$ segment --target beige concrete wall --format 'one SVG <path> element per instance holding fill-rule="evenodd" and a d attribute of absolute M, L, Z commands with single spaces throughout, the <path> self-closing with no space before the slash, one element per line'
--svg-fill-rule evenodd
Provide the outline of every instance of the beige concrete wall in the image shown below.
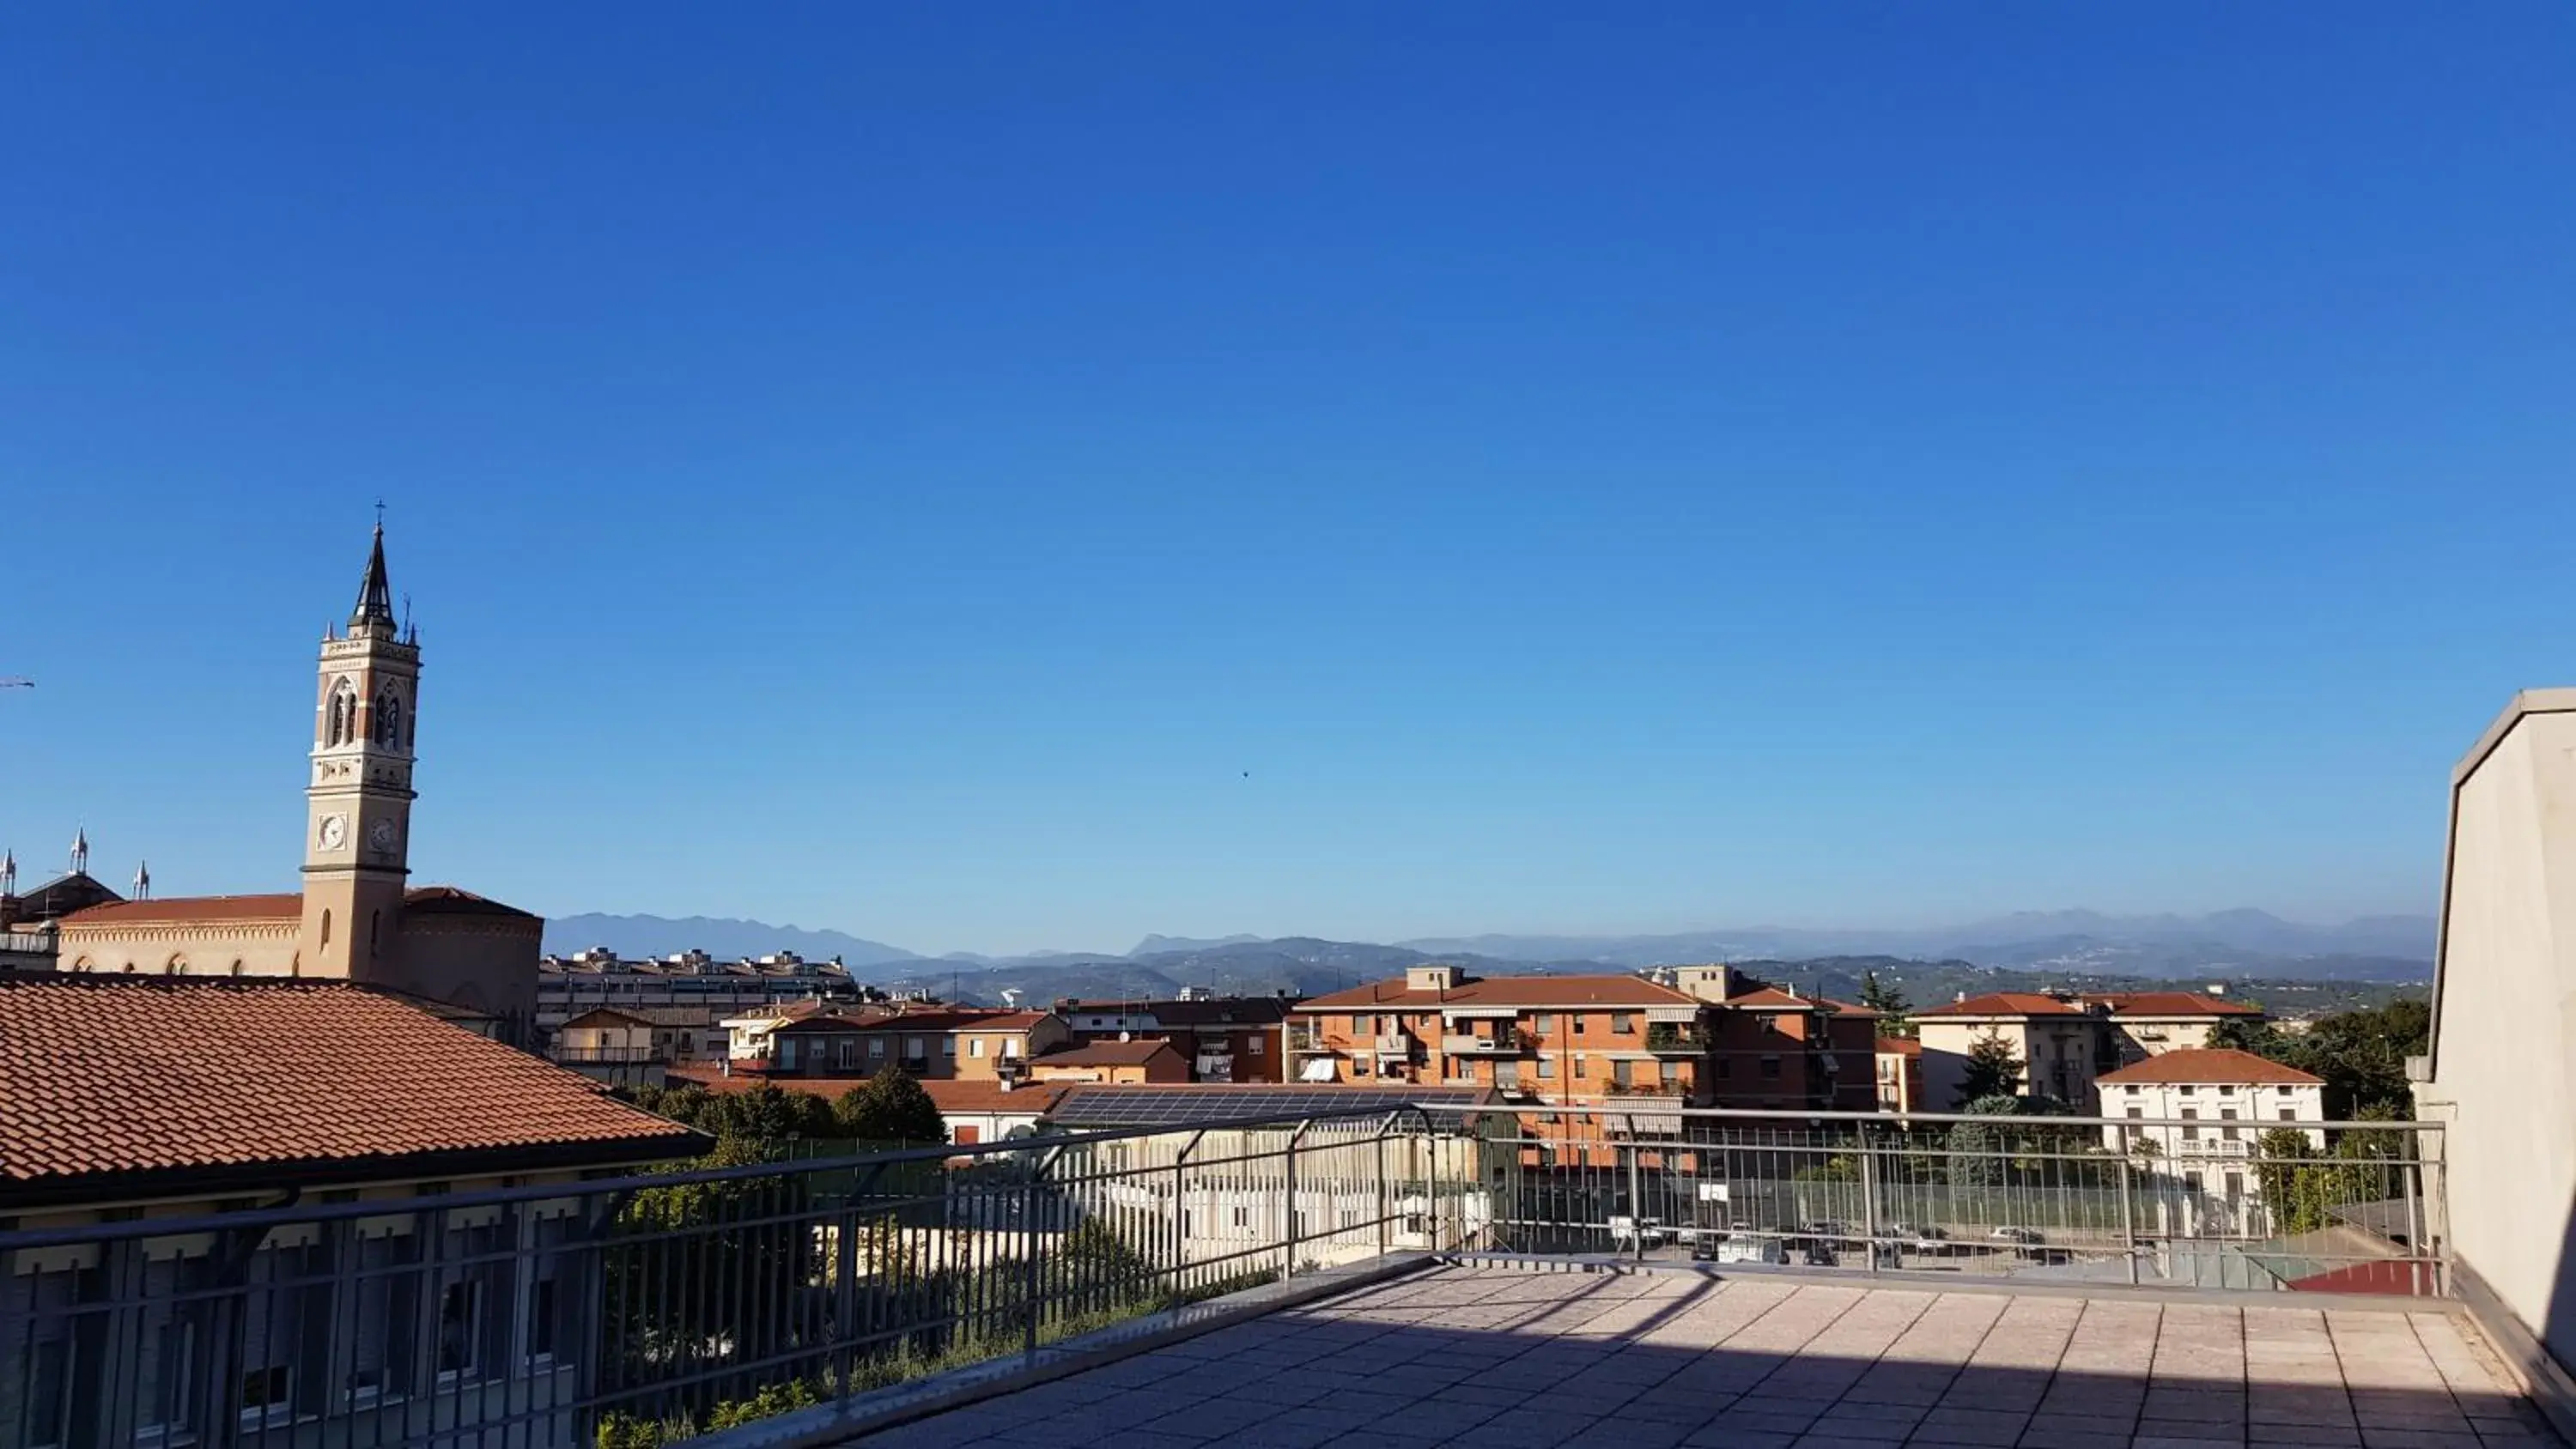
<path fill-rule="evenodd" d="M 206 976 L 291 976 L 299 973 L 299 921 L 292 916 L 268 920 L 234 920 L 201 922 L 155 922 L 118 926 L 63 923 L 58 968 L 102 973 L 171 974 Z"/>
<path fill-rule="evenodd" d="M 2576 1268 L 2568 1259 L 2569 1217 L 2576 1208 L 2576 1028 L 2576 689 L 2522 695 L 2455 775 L 2431 1080 L 2418 1083 L 2419 1110 L 2444 1123 L 2450 1247 L 2533 1336 L 2544 1341 L 2562 1364 L 2576 1363 Z"/>

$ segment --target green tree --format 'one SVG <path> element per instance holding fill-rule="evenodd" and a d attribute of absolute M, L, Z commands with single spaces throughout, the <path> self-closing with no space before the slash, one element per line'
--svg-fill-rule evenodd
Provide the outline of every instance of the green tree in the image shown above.
<path fill-rule="evenodd" d="M 937 1106 L 920 1082 L 901 1068 L 888 1068 L 843 1096 L 832 1110 L 839 1134 L 866 1143 L 936 1144 L 947 1142 L 946 1124 Z"/>
<path fill-rule="evenodd" d="M 1875 970 L 1865 972 L 1860 989 L 1861 1003 L 1880 1016 L 1879 1029 L 1882 1034 L 1892 1036 L 1912 1036 L 1915 1029 L 1907 1018 L 1911 1008 L 1910 1001 L 1901 989 L 1882 982 Z"/>
<path fill-rule="evenodd" d="M 2413 1114 L 2412 1092 L 2405 1071 L 2406 1057 L 2424 1054 L 2429 1043 L 2430 1015 L 2426 1001 L 2412 997 L 2396 999 L 2384 1006 L 2345 1012 L 2318 1019 L 2305 1032 L 2288 1033 L 2270 1024 L 2248 1024 L 2240 1020 L 2225 1021 L 2211 1032 L 2210 1044 L 2251 1052 L 2318 1076 L 2325 1082 L 2324 1109 L 2330 1117 L 2356 1120 L 2405 1118 Z"/>
<path fill-rule="evenodd" d="M 2022 1085 L 2024 1065 L 2009 1043 L 1998 1034 L 1990 1032 L 1971 1043 L 1958 1095 L 1961 1110 L 1976 1111 L 1973 1103 L 1988 1097 L 2018 1097 Z"/>

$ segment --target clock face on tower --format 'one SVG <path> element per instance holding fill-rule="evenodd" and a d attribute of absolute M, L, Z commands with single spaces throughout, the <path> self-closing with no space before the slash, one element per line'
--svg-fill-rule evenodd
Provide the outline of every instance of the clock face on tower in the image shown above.
<path fill-rule="evenodd" d="M 344 815 L 332 814 L 323 817 L 320 823 L 318 837 L 321 847 L 327 850 L 336 850 L 342 848 L 346 838 L 346 819 Z"/>
<path fill-rule="evenodd" d="M 381 853 L 389 853 L 393 850 L 396 839 L 396 827 L 390 819 L 379 819 L 372 823 L 369 833 L 369 843 L 374 850 Z"/>

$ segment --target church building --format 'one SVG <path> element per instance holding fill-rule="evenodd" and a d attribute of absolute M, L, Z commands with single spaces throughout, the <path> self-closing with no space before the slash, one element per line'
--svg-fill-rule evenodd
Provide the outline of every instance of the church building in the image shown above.
<path fill-rule="evenodd" d="M 411 886 L 408 856 L 421 656 L 416 634 L 399 627 L 393 610 L 380 523 L 346 635 L 327 630 L 321 646 L 301 890 L 293 893 L 122 900 L 76 909 L 56 922 L 58 970 L 81 972 L 342 979 L 487 1019 L 502 1040 L 524 1042 L 534 1014 L 543 919 L 452 886 Z"/>

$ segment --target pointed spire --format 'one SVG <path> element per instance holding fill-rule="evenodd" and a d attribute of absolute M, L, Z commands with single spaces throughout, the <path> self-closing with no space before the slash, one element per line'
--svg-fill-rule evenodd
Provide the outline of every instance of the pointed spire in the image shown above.
<path fill-rule="evenodd" d="M 348 622 L 352 634 L 371 625 L 381 625 L 387 637 L 393 633 L 395 618 L 384 553 L 382 524 L 380 519 L 375 529 L 371 551 L 359 598 Z"/>
<path fill-rule="evenodd" d="M 133 899 L 146 900 L 150 898 L 151 882 L 147 862 L 139 862 L 134 880 Z"/>
<path fill-rule="evenodd" d="M 77 829 L 70 860 L 70 872 L 74 874 L 84 874 L 88 871 L 89 857 L 89 847 L 84 826 Z"/>
<path fill-rule="evenodd" d="M 17 870 L 13 851 L 0 850 L 0 896 L 13 896 L 16 892 L 16 878 Z"/>

